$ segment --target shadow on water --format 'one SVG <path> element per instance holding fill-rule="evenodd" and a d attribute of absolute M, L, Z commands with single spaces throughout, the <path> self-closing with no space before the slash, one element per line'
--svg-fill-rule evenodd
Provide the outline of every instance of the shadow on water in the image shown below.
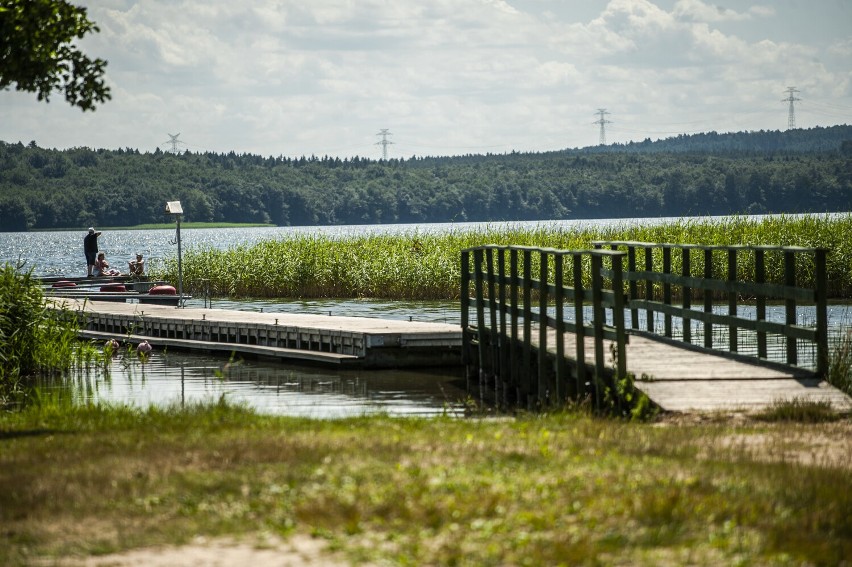
<path fill-rule="evenodd" d="M 63 379 L 44 380 L 39 386 L 44 390 L 61 390 L 80 402 L 102 402 L 131 405 L 137 407 L 181 405 L 202 402 L 215 402 L 222 398 L 232 402 L 244 404 L 262 413 L 313 418 L 338 418 L 377 414 L 397 416 L 463 416 L 466 393 L 462 368 L 422 370 L 331 370 L 251 360 L 230 360 L 183 352 L 154 352 L 144 363 L 132 352 L 121 352 L 106 367 L 75 370 Z"/>

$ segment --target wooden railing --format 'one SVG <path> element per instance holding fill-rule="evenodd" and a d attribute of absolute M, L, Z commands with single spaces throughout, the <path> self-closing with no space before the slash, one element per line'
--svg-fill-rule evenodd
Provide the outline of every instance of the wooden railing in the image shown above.
<path fill-rule="evenodd" d="M 783 364 L 796 367 L 800 361 L 800 346 L 815 349 L 815 368 L 818 376 L 824 376 L 828 367 L 826 249 L 783 246 L 708 246 L 684 244 L 665 244 L 625 241 L 594 241 L 594 248 L 627 251 L 627 270 L 617 276 L 626 280 L 631 329 L 656 334 L 694 344 L 693 331 L 704 335 L 697 346 L 742 354 L 743 334 L 754 337 L 756 344 L 753 355 L 768 361 L 767 336 L 780 336 L 785 350 Z M 813 326 L 802 326 L 797 319 L 797 308 L 803 305 L 814 306 Z M 767 321 L 767 303 L 777 302 L 784 306 L 784 322 Z M 797 282 L 797 262 L 807 261 L 804 271 L 810 274 L 808 285 Z M 714 326 L 727 334 L 727 346 L 714 341 Z M 753 306 L 753 318 L 737 311 L 743 305 Z M 718 302 L 727 307 L 727 313 L 713 311 Z M 673 332 L 673 319 L 680 323 L 680 333 Z M 697 310 L 691 303 L 694 299 L 703 302 Z M 780 261 L 766 262 L 768 254 Z"/>
<path fill-rule="evenodd" d="M 606 250 L 574 251 L 516 246 L 485 245 L 466 249 L 461 252 L 461 321 L 464 339 L 463 358 L 468 369 L 478 368 L 481 391 L 493 378 L 496 401 L 500 403 L 527 405 L 551 403 L 593 395 L 599 400 L 601 383 L 606 377 L 626 375 L 625 331 L 623 293 L 614 293 L 613 289 L 621 290 L 624 252 Z M 585 337 L 593 338 L 593 362 L 587 369 Z M 576 335 L 574 350 L 566 359 L 565 340 L 567 332 Z M 609 365 L 605 340 L 612 341 L 614 361 Z"/>

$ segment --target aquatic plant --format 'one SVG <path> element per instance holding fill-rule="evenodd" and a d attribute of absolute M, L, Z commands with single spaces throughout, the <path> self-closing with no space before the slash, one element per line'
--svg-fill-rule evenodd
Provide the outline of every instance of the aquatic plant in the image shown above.
<path fill-rule="evenodd" d="M 78 325 L 74 313 L 69 311 L 57 311 L 50 308 L 45 300 L 39 285 L 30 272 L 22 272 L 21 267 L 6 263 L 0 270 L 0 406 L 21 391 L 27 378 L 38 373 L 55 372 L 70 368 L 76 361 L 91 359 L 86 351 L 80 349 L 77 340 Z"/>
<path fill-rule="evenodd" d="M 680 220 L 658 225 L 591 226 L 577 230 L 545 225 L 535 228 L 487 228 L 472 230 L 454 230 L 440 235 L 415 231 L 396 235 L 376 234 L 354 234 L 343 236 L 327 236 L 304 234 L 221 250 L 205 247 L 189 248 L 183 255 L 184 289 L 197 296 L 208 290 L 212 296 L 268 298 L 376 298 L 400 300 L 458 299 L 460 292 L 460 253 L 462 249 L 485 244 L 520 245 L 574 250 L 591 248 L 594 240 L 627 240 L 666 243 L 688 243 L 708 245 L 784 245 L 829 248 L 827 269 L 830 296 L 847 297 L 852 291 L 852 252 L 845 236 L 852 232 L 852 216 L 807 215 L 800 217 L 769 217 L 758 220 L 738 216 L 701 220 Z M 767 252 L 767 281 L 781 281 L 784 270 L 780 252 Z M 177 282 L 177 259 L 171 256 L 151 276 Z M 738 267 L 738 277 L 746 281 L 754 277 L 750 252 L 743 251 Z M 801 285 L 812 285 L 812 269 L 806 262 L 797 263 L 797 278 Z M 691 271 L 698 276 L 703 269 L 703 259 L 694 259 Z M 726 264 L 715 260 L 717 276 L 723 276 Z M 672 270 L 679 273 L 681 258 L 674 254 Z"/>

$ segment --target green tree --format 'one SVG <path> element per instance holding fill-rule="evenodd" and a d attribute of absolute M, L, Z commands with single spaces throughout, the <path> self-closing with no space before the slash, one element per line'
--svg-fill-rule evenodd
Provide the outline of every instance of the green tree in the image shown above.
<path fill-rule="evenodd" d="M 63 0 L 0 0 L 0 89 L 7 89 L 14 84 L 17 91 L 37 92 L 38 100 L 48 101 L 51 92 L 63 92 L 67 102 L 84 110 L 95 110 L 95 103 L 102 103 L 110 98 L 109 90 L 102 78 L 107 61 L 97 58 L 92 60 L 72 44 L 73 40 L 83 38 L 87 33 L 99 31 L 98 27 L 87 18 L 86 8 L 74 6 Z"/>

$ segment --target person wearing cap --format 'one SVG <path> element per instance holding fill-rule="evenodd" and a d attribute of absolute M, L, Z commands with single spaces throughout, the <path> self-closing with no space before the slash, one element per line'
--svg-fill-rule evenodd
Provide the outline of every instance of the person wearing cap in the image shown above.
<path fill-rule="evenodd" d="M 142 253 L 136 253 L 136 259 L 128 262 L 129 266 L 129 273 L 134 276 L 140 276 L 144 274 L 144 261 Z"/>
<path fill-rule="evenodd" d="M 87 277 L 92 277 L 98 252 L 98 238 L 102 233 L 99 231 L 95 231 L 94 227 L 89 227 L 87 235 L 84 238 L 84 252 L 87 264 Z"/>

